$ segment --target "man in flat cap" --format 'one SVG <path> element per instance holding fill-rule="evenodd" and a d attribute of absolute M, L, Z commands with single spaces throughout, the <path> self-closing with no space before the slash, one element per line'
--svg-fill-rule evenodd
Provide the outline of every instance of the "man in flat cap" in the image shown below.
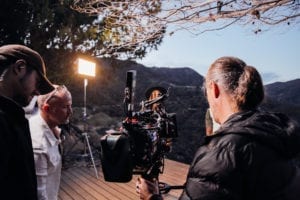
<path fill-rule="evenodd" d="M 12 45 L 5 45 L 0 47 L 0 159 L 0 191 L 1 199 L 24 200 L 33 200 L 37 199 L 37 182 L 36 178 L 32 146 L 28 122 L 25 117 L 25 113 L 22 107 L 28 105 L 32 98 L 36 95 L 50 93 L 54 88 L 46 76 L 46 71 L 44 62 L 40 54 L 33 50 L 22 45 Z"/>

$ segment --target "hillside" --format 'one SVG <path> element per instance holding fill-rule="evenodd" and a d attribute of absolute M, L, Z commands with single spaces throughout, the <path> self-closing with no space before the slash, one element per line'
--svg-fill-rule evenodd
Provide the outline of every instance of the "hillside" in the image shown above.
<path fill-rule="evenodd" d="M 300 124 L 300 79 L 290 81 L 286 82 L 278 82 L 270 84 L 265 86 L 266 96 L 265 103 L 263 104 L 266 108 L 276 112 L 281 112 L 285 113 L 295 120 L 299 122 Z"/>
<path fill-rule="evenodd" d="M 96 78 L 89 80 L 89 84 L 87 88 L 87 97 L 88 117 L 87 121 L 95 132 L 97 137 L 104 135 L 107 129 L 120 127 L 121 121 L 125 118 L 123 110 L 123 105 L 124 91 L 126 80 L 126 72 L 129 70 L 137 70 L 137 78 L 135 100 L 135 112 L 140 109 L 139 103 L 145 99 L 145 91 L 149 88 L 155 86 L 170 87 L 170 95 L 165 103 L 168 111 L 177 114 L 178 137 L 173 144 L 172 152 L 167 155 L 168 158 L 187 163 L 191 162 L 195 152 L 204 136 L 204 116 L 208 105 L 201 91 L 201 87 L 203 82 L 203 77 L 193 70 L 189 68 L 165 68 L 147 67 L 132 61 L 124 61 L 109 59 L 103 59 L 99 61 L 99 67 Z M 300 91 L 300 79 L 283 83 L 275 83 L 266 86 L 267 97 L 263 107 L 275 111 L 284 112 L 300 122 L 300 103 L 299 99 Z M 73 94 L 74 114 L 72 123 L 79 124 L 81 123 L 82 108 L 77 108 L 83 105 L 83 85 L 77 81 L 68 86 Z M 99 139 L 95 141 L 99 146 Z"/>
<path fill-rule="evenodd" d="M 139 103 L 145 99 L 145 91 L 149 88 L 155 86 L 161 86 L 166 88 L 170 88 L 170 94 L 165 103 L 168 113 L 176 113 L 177 117 L 178 131 L 179 137 L 174 141 L 172 151 L 167 157 L 184 162 L 190 162 L 204 134 L 204 113 L 207 108 L 207 104 L 201 91 L 203 77 L 193 70 L 189 68 L 178 68 L 174 69 L 166 68 L 146 67 L 131 61 L 123 61 L 107 59 L 102 59 L 99 63 L 98 76 L 94 79 L 90 79 L 87 89 L 87 104 L 89 117 L 87 122 L 96 128 L 96 132 L 101 135 L 105 134 L 105 131 L 112 127 L 116 128 L 120 126 L 121 121 L 125 118 L 123 110 L 123 104 L 124 92 L 126 81 L 126 72 L 129 70 L 137 70 L 137 76 L 135 102 L 135 112 L 140 109 Z M 67 87 L 69 87 L 73 95 L 74 115 L 72 123 L 80 123 L 80 118 L 82 114 L 82 110 L 77 108 L 83 105 L 83 86 L 78 81 Z M 189 148 L 186 147 L 188 144 Z"/>

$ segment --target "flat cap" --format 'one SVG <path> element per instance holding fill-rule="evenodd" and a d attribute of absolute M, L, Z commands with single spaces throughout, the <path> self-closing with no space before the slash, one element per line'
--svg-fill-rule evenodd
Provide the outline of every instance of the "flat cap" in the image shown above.
<path fill-rule="evenodd" d="M 35 51 L 23 45 L 15 44 L 11 44 L 9 45 L 5 45 L 0 47 L 0 55 L 1 55 L 8 58 L 21 59 L 26 60 L 27 64 L 31 66 L 37 71 L 41 78 L 41 81 L 38 88 L 37 89 L 39 90 L 40 94 L 45 94 L 51 92 L 54 88 L 52 84 L 48 79 L 46 76 L 46 71 L 45 64 L 43 59 L 38 52 Z"/>

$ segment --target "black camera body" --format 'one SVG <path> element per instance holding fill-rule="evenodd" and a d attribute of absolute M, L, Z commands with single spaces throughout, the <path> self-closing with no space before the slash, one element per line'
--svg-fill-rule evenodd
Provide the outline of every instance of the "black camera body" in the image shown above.
<path fill-rule="evenodd" d="M 131 120 L 126 120 L 122 123 L 127 135 L 130 137 L 130 144 L 132 156 L 133 170 L 133 174 L 140 174 L 144 175 L 151 174 L 152 167 L 158 166 L 163 164 L 162 161 L 166 152 L 167 154 L 171 149 L 171 143 L 170 139 L 176 137 L 177 137 L 176 116 L 175 114 L 167 114 L 167 113 L 163 116 L 154 111 L 148 110 L 147 111 L 134 113 Z"/>
<path fill-rule="evenodd" d="M 137 112 L 133 112 L 133 105 L 132 103 L 134 95 L 135 79 L 135 71 L 127 71 L 127 86 L 125 90 L 124 109 L 125 107 L 126 118 L 122 123 L 121 129 L 107 134 L 101 138 L 101 149 L 102 147 L 101 158 L 104 180 L 112 182 L 127 182 L 131 180 L 133 174 L 140 174 L 145 178 L 149 179 L 158 177 L 159 173 L 163 173 L 164 161 L 164 157 L 171 149 L 172 138 L 177 137 L 177 130 L 176 113 L 167 113 L 163 103 L 169 93 L 164 94 L 154 99 L 141 102 L 142 108 Z M 155 103 L 155 109 L 152 108 Z"/>

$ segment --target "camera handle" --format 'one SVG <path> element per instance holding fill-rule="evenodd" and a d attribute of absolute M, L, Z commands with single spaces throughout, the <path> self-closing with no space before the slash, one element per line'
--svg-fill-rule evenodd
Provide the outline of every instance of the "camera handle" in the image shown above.
<path fill-rule="evenodd" d="M 164 163 L 163 161 L 159 161 L 155 163 L 150 170 L 150 173 L 146 174 L 147 173 L 142 174 L 142 177 L 148 180 L 152 181 L 154 179 L 158 180 L 159 193 L 162 194 L 167 194 L 170 190 L 175 189 L 184 189 L 185 187 L 185 185 L 174 185 L 172 186 L 164 182 L 160 182 L 159 179 L 159 173 L 163 173 L 161 171 L 161 167 L 164 167 Z"/>
<path fill-rule="evenodd" d="M 155 179 L 158 180 L 159 176 L 159 174 L 163 172 L 164 166 L 164 162 L 163 158 L 158 160 L 146 171 L 147 172 L 141 174 L 142 178 L 146 179 L 151 181 Z"/>
<path fill-rule="evenodd" d="M 170 190 L 175 189 L 183 189 L 186 187 L 183 185 L 174 185 L 172 186 L 168 184 L 163 182 L 159 182 L 159 190 L 161 194 L 167 194 Z"/>

